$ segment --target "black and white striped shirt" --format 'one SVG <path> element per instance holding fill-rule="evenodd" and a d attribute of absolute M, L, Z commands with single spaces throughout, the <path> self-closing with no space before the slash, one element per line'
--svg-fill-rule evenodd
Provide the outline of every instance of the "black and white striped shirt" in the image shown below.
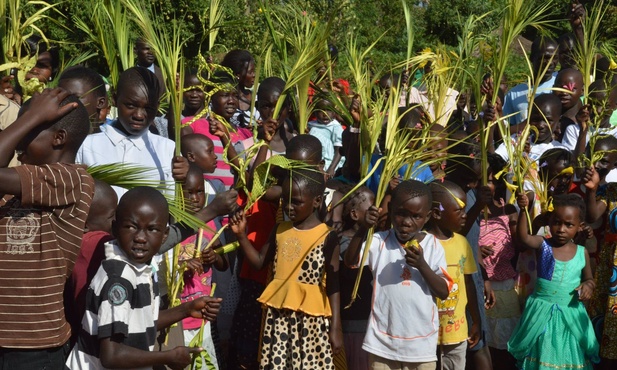
<path fill-rule="evenodd" d="M 112 241 L 105 244 L 106 259 L 102 264 L 92 281 L 87 293 L 86 304 L 86 311 L 83 318 L 78 341 L 70 354 L 66 364 L 68 369 L 101 369 L 99 339 L 121 336 L 123 344 L 146 351 L 152 351 L 156 340 L 156 324 L 159 312 L 159 296 L 158 285 L 154 279 L 156 275 L 150 265 L 136 264 L 130 261 L 116 242 Z"/>

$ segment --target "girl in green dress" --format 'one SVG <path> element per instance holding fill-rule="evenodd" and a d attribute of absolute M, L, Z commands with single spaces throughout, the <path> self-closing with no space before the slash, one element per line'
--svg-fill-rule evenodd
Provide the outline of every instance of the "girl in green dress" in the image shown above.
<path fill-rule="evenodd" d="M 576 245 L 572 240 L 582 229 L 586 206 L 583 199 L 577 194 L 555 195 L 553 202 L 554 210 L 550 216 L 549 222 L 550 238 L 529 234 L 528 222 L 524 211 L 528 206 L 528 198 L 524 195 L 519 195 L 517 199 L 520 210 L 518 221 L 517 235 L 522 247 L 536 250 L 537 270 L 538 277 L 535 291 L 528 299 L 521 319 L 508 343 L 508 350 L 517 360 L 517 364 L 520 369 L 593 369 L 592 361 L 597 364 L 599 347 L 591 322 L 581 301 L 590 299 L 595 286 L 589 262 L 589 256 L 584 247 Z"/>

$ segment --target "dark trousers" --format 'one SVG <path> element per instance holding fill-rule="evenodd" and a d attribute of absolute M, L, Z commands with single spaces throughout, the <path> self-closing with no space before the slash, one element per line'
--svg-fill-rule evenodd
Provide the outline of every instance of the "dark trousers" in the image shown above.
<path fill-rule="evenodd" d="M 0 370 L 64 370 L 66 360 L 71 349 L 69 342 L 64 345 L 59 347 L 44 349 L 22 349 L 0 348 Z"/>

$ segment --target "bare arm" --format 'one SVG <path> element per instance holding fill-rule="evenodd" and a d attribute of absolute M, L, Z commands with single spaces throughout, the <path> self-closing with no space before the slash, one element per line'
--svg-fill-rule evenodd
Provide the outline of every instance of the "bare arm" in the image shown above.
<path fill-rule="evenodd" d="M 204 297 L 199 298 L 182 304 L 173 308 L 165 310 L 161 310 L 159 313 L 159 318 L 157 322 L 157 329 L 160 330 L 168 327 L 177 322 L 189 317 L 202 318 L 211 321 L 215 320 L 220 308 L 220 302 L 222 301 L 220 298 Z"/>
<path fill-rule="evenodd" d="M 517 196 L 517 200 L 520 210 L 518 217 L 517 228 L 517 240 L 519 241 L 519 245 L 524 248 L 539 249 L 544 241 L 543 237 L 536 235 L 529 235 L 529 227 L 527 218 L 528 210 L 527 210 L 529 202 L 527 196 L 524 194 L 520 194 Z"/>
<path fill-rule="evenodd" d="M 182 369 L 191 363 L 191 354 L 201 352 L 200 348 L 177 347 L 172 350 L 166 351 L 144 351 L 121 343 L 121 338 L 112 338 L 103 339 L 99 341 L 100 351 L 100 359 L 103 367 L 111 369 L 124 369 L 148 367 L 156 365 L 167 365 L 174 369 Z"/>
<path fill-rule="evenodd" d="M 473 281 L 472 275 L 466 273 L 464 276 L 466 287 L 467 299 L 468 297 L 467 307 L 469 310 L 473 321 L 473 325 L 470 329 L 470 333 L 469 346 L 471 348 L 475 346 L 478 342 L 480 338 L 481 321 L 477 298 L 477 293 L 475 285 Z"/>
<path fill-rule="evenodd" d="M 328 167 L 327 173 L 333 176 L 338 165 L 342 157 L 340 151 L 341 151 L 341 147 L 334 147 L 334 156 L 329 168 Z"/>
<path fill-rule="evenodd" d="M 340 295 L 339 272 L 339 265 L 340 261 L 339 256 L 340 252 L 338 238 L 335 232 L 331 232 L 328 236 L 326 250 L 326 289 L 332 313 L 330 331 L 329 335 L 332 346 L 333 353 L 336 354 L 343 348 L 342 328 L 340 316 Z"/>
<path fill-rule="evenodd" d="M 246 235 L 246 217 L 243 211 L 239 211 L 229 219 L 229 223 L 232 230 L 234 232 L 247 260 L 255 270 L 259 270 L 268 265 L 273 260 L 276 247 L 276 232 L 278 225 L 273 229 L 270 235 L 269 240 L 259 251 L 256 250 Z"/>

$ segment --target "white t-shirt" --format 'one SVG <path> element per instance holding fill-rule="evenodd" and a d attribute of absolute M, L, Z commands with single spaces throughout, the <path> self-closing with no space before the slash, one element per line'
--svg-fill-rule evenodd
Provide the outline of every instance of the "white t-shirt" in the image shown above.
<path fill-rule="evenodd" d="M 530 147 L 529 158 L 536 161 L 541 157 L 543 153 L 550 149 L 557 148 L 564 148 L 562 144 L 558 141 L 553 140 L 552 142 L 548 143 L 543 143 L 531 144 Z M 504 142 L 495 150 L 495 153 L 500 155 L 507 163 L 509 160 L 508 152 Z M 516 136 L 512 136 L 512 141 L 516 140 Z"/>
<path fill-rule="evenodd" d="M 76 156 L 76 162 L 90 166 L 106 164 L 120 163 L 152 169 L 143 174 L 143 180 L 152 181 L 154 187 L 155 183 L 165 182 L 170 190 L 174 189 L 171 167 L 174 154 L 175 143 L 169 139 L 153 134 L 147 130 L 139 135 L 127 136 L 112 125 L 108 125 L 99 133 L 88 135 L 79 149 Z M 119 198 L 128 190 L 124 188 L 113 186 Z"/>
<path fill-rule="evenodd" d="M 435 299 L 431 293 L 428 285 L 418 270 L 405 263 L 405 251 L 396 238 L 394 231 L 392 230 L 375 233 L 372 240 L 367 261 L 373 275 L 373 287 L 372 307 L 367 330 L 362 349 L 381 357 L 402 362 L 432 362 L 437 360 L 436 355 L 439 327 L 439 318 Z M 431 269 L 438 275 L 449 281 L 449 287 L 452 280 L 447 273 L 447 265 L 443 248 L 439 241 L 432 234 L 427 234 L 420 244 L 423 249 L 424 257 Z"/>

